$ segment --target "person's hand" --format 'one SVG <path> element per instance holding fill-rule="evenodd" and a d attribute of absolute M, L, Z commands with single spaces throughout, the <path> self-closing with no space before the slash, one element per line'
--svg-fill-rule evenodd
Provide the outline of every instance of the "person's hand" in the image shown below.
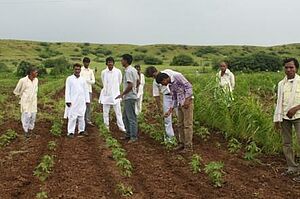
<path fill-rule="evenodd" d="M 281 122 L 275 122 L 274 125 L 275 130 L 279 132 L 281 129 Z"/>
<path fill-rule="evenodd" d="M 165 118 L 169 117 L 172 113 L 173 112 L 173 108 L 170 108 L 164 115 Z"/>
<path fill-rule="evenodd" d="M 71 103 L 66 103 L 67 107 L 71 107 Z"/>
<path fill-rule="evenodd" d="M 123 94 L 118 95 L 115 99 L 115 100 L 120 99 L 124 98 L 123 97 Z"/>
<path fill-rule="evenodd" d="M 298 110 L 298 107 L 294 107 L 290 109 L 286 115 L 288 115 L 286 116 L 290 118 L 290 119 L 295 115 Z"/>

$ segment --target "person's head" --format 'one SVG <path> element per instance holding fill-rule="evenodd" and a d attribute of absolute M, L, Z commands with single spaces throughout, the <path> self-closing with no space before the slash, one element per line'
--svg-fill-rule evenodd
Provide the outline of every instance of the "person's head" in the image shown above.
<path fill-rule="evenodd" d="M 30 67 L 27 71 L 27 75 L 32 79 L 36 78 L 38 75 L 38 69 L 34 67 Z"/>
<path fill-rule="evenodd" d="M 132 64 L 133 58 L 130 54 L 126 54 L 122 55 L 121 63 L 123 67 L 126 67 Z"/>
<path fill-rule="evenodd" d="M 138 72 L 140 75 L 141 70 L 141 66 L 138 64 L 134 66 L 135 68 Z"/>
<path fill-rule="evenodd" d="M 74 74 L 77 78 L 78 77 L 80 76 L 81 68 L 81 64 L 77 63 L 76 62 L 73 66 Z"/>
<path fill-rule="evenodd" d="M 158 70 L 153 66 L 150 66 L 146 68 L 145 72 L 145 76 L 147 77 L 156 78 L 157 74 L 158 74 Z"/>
<path fill-rule="evenodd" d="M 295 58 L 288 58 L 283 61 L 285 71 L 285 75 L 286 74 L 288 79 L 292 79 L 296 76 L 295 75 L 298 71 L 299 67 L 299 63 L 297 59 Z"/>
<path fill-rule="evenodd" d="M 156 82 L 159 84 L 163 84 L 161 85 L 167 86 L 171 81 L 170 77 L 166 74 L 164 73 L 158 73 L 156 77 Z"/>
<path fill-rule="evenodd" d="M 219 65 L 220 70 L 223 72 L 225 72 L 228 67 L 228 64 L 227 63 L 223 61 L 223 63 L 222 61 Z"/>
<path fill-rule="evenodd" d="M 115 62 L 113 58 L 114 57 L 109 57 L 107 58 L 106 59 L 106 64 L 109 70 L 112 70 L 114 66 Z"/>
<path fill-rule="evenodd" d="M 90 63 L 90 58 L 86 57 L 84 57 L 83 60 L 83 64 L 85 68 L 88 68 Z"/>

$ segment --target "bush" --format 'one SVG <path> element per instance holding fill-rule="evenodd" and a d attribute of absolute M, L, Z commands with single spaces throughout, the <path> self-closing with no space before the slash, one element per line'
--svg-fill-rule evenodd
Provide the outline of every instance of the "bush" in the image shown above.
<path fill-rule="evenodd" d="M 182 54 L 181 55 L 175 56 L 170 64 L 172 66 L 189 66 L 194 65 L 194 61 L 192 57 L 188 55 Z"/>
<path fill-rule="evenodd" d="M 138 47 L 140 48 L 136 48 L 135 51 L 137 52 L 146 53 L 148 50 L 146 48 Z"/>
<path fill-rule="evenodd" d="M 281 70 L 282 66 L 282 61 L 280 57 L 276 55 L 269 53 L 261 52 L 244 56 L 240 56 L 232 57 L 228 59 L 228 62 L 232 71 L 246 71 L 244 72 L 251 71 L 276 71 Z"/>
<path fill-rule="evenodd" d="M 46 59 L 52 57 L 59 55 L 63 54 L 62 53 L 58 51 L 50 49 L 50 48 L 47 47 L 39 53 L 39 57 Z"/>
<path fill-rule="evenodd" d="M 71 68 L 71 64 L 67 61 L 65 57 L 58 57 L 60 58 L 52 59 L 48 59 L 43 62 L 44 67 L 47 68 L 52 68 L 51 72 L 50 73 L 51 75 L 55 75 L 64 74 Z"/>
<path fill-rule="evenodd" d="M 89 47 L 83 47 L 81 50 L 81 54 L 85 56 L 89 55 L 90 53 L 91 55 L 91 51 L 90 51 Z"/>
<path fill-rule="evenodd" d="M 113 54 L 111 53 L 113 52 L 107 49 L 102 48 L 98 48 L 94 50 L 93 53 L 96 57 L 97 56 L 100 54 L 102 54 L 106 56 Z"/>
<path fill-rule="evenodd" d="M 202 57 L 203 55 L 210 54 L 218 53 L 219 51 L 215 48 L 208 46 L 204 46 L 206 47 L 199 47 L 196 52 L 193 53 L 198 57 Z"/>
<path fill-rule="evenodd" d="M 10 72 L 10 70 L 6 64 L 4 63 L 0 63 L 0 72 Z"/>
<path fill-rule="evenodd" d="M 134 61 L 143 61 L 145 59 L 146 55 L 144 54 L 135 54 L 134 56 L 133 54 Z"/>
<path fill-rule="evenodd" d="M 18 66 L 17 69 L 16 75 L 20 77 L 22 77 L 26 76 L 29 69 L 35 67 L 33 64 L 26 61 L 21 61 Z M 39 75 L 39 76 L 43 76 L 47 74 L 47 72 L 46 68 L 42 66 L 37 66 L 39 67 L 36 67 L 38 71 Z"/>
<path fill-rule="evenodd" d="M 160 65 L 164 62 L 163 61 L 156 57 L 148 56 L 147 55 L 144 59 L 144 63 L 146 64 L 153 65 Z"/>

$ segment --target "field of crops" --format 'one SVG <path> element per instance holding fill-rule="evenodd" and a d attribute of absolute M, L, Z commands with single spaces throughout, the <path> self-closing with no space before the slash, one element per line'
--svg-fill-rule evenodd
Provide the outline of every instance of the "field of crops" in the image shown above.
<path fill-rule="evenodd" d="M 12 92 L 18 80 L 12 73 L 4 73 L 0 75 L 0 82 L 1 88 L 0 103 L 0 198 L 96 198 L 109 199 L 127 197 L 139 199 L 144 198 L 281 198 L 300 198 L 300 185 L 293 181 L 288 177 L 280 175 L 285 166 L 285 161 L 281 151 L 281 137 L 273 130 L 272 118 L 275 100 L 275 87 L 278 81 L 285 75 L 281 72 L 275 73 L 268 72 L 247 74 L 243 73 L 236 73 L 236 89 L 234 93 L 234 101 L 228 100 L 228 97 L 218 91 L 215 81 L 215 72 L 208 68 L 203 71 L 203 67 L 192 66 L 188 67 L 177 67 L 165 65 L 157 67 L 160 69 L 171 68 L 184 74 L 193 84 L 195 96 L 194 125 L 194 151 L 192 156 L 183 156 L 171 150 L 174 146 L 163 142 L 163 128 L 162 117 L 156 109 L 154 100 L 151 96 L 152 79 L 147 79 L 143 113 L 139 118 L 139 141 L 130 145 L 120 139 L 121 132 L 117 128 L 114 117 L 111 117 L 111 127 L 109 131 L 104 127 L 102 119 L 102 109 L 97 102 L 100 89 L 99 78 L 100 72 L 104 65 L 92 64 L 98 67 L 98 71 L 96 75 L 97 83 L 94 87 L 93 105 L 93 120 L 97 126 L 88 128 L 89 136 L 70 139 L 66 137 L 66 121 L 62 120 L 64 108 L 64 82 L 67 76 L 46 76 L 39 79 L 40 83 L 38 98 L 38 118 L 35 131 L 31 138 L 27 140 L 23 137 L 19 113 L 18 99 L 13 96 Z M 175 118 L 174 123 L 175 130 L 177 129 Z"/>

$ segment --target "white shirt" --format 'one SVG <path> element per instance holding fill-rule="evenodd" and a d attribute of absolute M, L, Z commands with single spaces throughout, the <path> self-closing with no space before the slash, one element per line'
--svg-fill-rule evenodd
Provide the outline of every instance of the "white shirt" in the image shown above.
<path fill-rule="evenodd" d="M 223 76 L 221 76 L 221 72 L 220 70 L 217 74 L 217 80 L 219 81 L 219 85 L 223 88 L 227 88 L 231 93 L 234 89 L 235 85 L 235 78 L 233 73 L 228 69 L 227 68 Z"/>
<path fill-rule="evenodd" d="M 143 73 L 141 73 L 140 76 L 140 84 L 138 88 L 137 98 L 139 98 L 143 95 L 144 91 L 145 79 L 145 77 Z"/>
<path fill-rule="evenodd" d="M 85 68 L 83 65 L 81 68 L 81 71 L 80 76 L 84 78 L 86 81 L 88 85 L 89 92 L 92 93 L 92 85 L 95 84 L 95 78 L 93 70 L 89 68 Z"/>
<path fill-rule="evenodd" d="M 21 98 L 19 103 L 21 106 L 21 112 L 36 113 L 37 111 L 37 103 L 38 83 L 38 79 L 36 78 L 33 79 L 33 81 L 30 80 L 28 76 L 25 77 L 20 79 L 14 91 L 13 92 L 16 96 L 20 96 L 20 98 Z"/>
<path fill-rule="evenodd" d="M 168 86 L 164 86 L 162 85 L 157 83 L 155 79 L 154 78 L 153 85 L 153 96 L 155 97 L 160 96 L 160 93 L 165 94 L 163 95 L 167 95 L 170 94 L 170 90 Z M 161 71 L 161 73 L 165 73 L 166 74 L 171 78 L 173 78 L 173 75 L 178 74 L 179 74 L 181 73 L 168 69 Z"/>
<path fill-rule="evenodd" d="M 107 68 L 102 71 L 101 74 L 101 80 L 103 85 L 103 89 L 101 91 L 99 99 L 99 103 L 104 104 L 108 104 L 113 105 L 117 104 L 120 100 L 121 99 L 115 100 L 115 99 L 119 94 L 120 96 L 120 86 L 122 82 L 122 73 L 120 69 L 113 67 L 113 68 L 111 71 Z"/>
<path fill-rule="evenodd" d="M 71 103 L 71 106 L 69 107 L 66 106 L 64 118 L 74 117 L 83 116 L 85 115 L 86 107 L 86 103 L 90 103 L 89 92 L 87 88 L 88 88 L 86 81 L 83 77 L 79 76 L 78 78 L 74 75 L 72 75 L 67 78 L 66 82 L 65 91 L 65 102 L 67 103 Z"/>

